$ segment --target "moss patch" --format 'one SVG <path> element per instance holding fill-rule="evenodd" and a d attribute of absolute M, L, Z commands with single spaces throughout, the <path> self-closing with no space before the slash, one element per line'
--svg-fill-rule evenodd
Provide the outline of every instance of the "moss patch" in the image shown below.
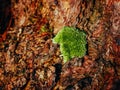
<path fill-rule="evenodd" d="M 69 27 L 64 27 L 63 29 L 59 31 L 57 35 L 53 38 L 53 43 L 56 43 L 60 45 L 60 50 L 62 54 L 64 61 L 65 62 L 66 62 L 71 59 L 75 57 L 80 57 L 80 58 L 84 56 L 86 53 L 86 42 L 87 44 L 86 39 L 86 34 L 81 30 L 75 29 L 77 28 Z"/>

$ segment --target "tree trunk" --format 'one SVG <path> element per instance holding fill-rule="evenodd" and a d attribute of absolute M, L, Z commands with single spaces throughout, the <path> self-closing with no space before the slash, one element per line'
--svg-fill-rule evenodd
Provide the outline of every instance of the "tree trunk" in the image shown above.
<path fill-rule="evenodd" d="M 119 90 L 120 88 L 119 84 L 120 84 L 120 0 L 11 0 L 5 1 L 7 0 L 1 0 L 0 11 L 1 15 L 0 16 L 0 32 L 1 36 L 0 41 L 0 90 L 10 90 L 14 89 L 23 90 Z M 87 38 L 86 36 L 87 42 L 87 51 L 86 55 L 82 58 L 76 57 L 65 63 L 63 61 L 59 47 L 59 45 L 53 43 L 52 39 L 64 26 L 75 27 L 86 32 Z"/>

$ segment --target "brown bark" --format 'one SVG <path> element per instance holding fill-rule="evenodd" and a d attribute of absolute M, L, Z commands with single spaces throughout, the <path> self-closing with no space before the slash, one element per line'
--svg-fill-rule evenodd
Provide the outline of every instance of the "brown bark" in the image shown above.
<path fill-rule="evenodd" d="M 0 90 L 10 90 L 14 89 L 23 90 L 119 90 L 120 78 L 120 18 L 120 0 L 8 0 L 11 2 L 9 3 L 2 0 L 3 6 L 0 5 L 1 10 L 0 21 L 1 38 L 0 41 Z M 60 30 L 63 26 L 70 26 L 78 28 L 85 31 L 87 35 L 87 54 L 82 58 L 76 57 L 64 64 L 63 59 L 60 55 L 61 54 L 58 45 L 52 43 L 52 39 Z M 11 15 L 11 17 L 8 16 Z"/>

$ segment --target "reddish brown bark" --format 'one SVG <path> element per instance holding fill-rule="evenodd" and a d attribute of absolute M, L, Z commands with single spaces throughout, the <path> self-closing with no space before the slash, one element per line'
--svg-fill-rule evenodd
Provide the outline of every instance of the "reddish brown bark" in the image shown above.
<path fill-rule="evenodd" d="M 6 20 L 6 24 L 5 29 L 2 27 L 0 30 L 4 30 L 1 34 L 0 45 L 0 90 L 10 90 L 14 89 L 27 90 L 83 90 L 119 90 L 120 76 L 120 19 L 120 0 L 33 0 L 10 0 L 9 8 L 6 6 L 0 6 L 2 9 L 2 15 L 5 15 L 3 20 L 0 16 L 0 25 L 5 25 L 2 21 L 10 15 L 11 15 L 10 19 Z M 82 58 L 75 57 L 67 63 L 63 63 L 63 59 L 60 52 L 58 45 L 52 43 L 52 39 L 60 29 L 65 26 L 70 26 L 78 28 L 85 31 L 87 35 L 87 54 Z M 3 1 L 5 4 L 7 2 Z"/>

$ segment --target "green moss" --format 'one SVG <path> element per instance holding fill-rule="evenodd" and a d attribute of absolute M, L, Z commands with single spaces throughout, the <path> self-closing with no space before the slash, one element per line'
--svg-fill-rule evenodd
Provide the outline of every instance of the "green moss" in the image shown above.
<path fill-rule="evenodd" d="M 72 27 L 64 27 L 63 29 L 59 31 L 57 35 L 53 38 L 53 43 L 56 43 L 60 45 L 60 50 L 62 54 L 64 61 L 65 62 L 66 62 L 71 59 L 75 57 L 80 57 L 80 58 L 84 56 L 86 53 L 86 42 L 87 44 L 86 39 L 86 34 L 82 31 Z"/>
<path fill-rule="evenodd" d="M 47 29 L 44 24 L 42 27 L 41 25 L 41 31 L 43 32 L 47 32 Z"/>

